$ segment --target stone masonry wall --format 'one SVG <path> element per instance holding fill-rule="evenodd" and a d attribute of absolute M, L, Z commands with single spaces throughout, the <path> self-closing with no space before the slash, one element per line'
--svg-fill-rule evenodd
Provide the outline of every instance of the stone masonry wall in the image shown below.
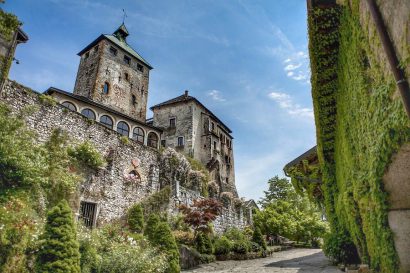
<path fill-rule="evenodd" d="M 132 140 L 126 145 L 121 140 L 121 135 L 114 131 L 109 129 L 98 123 L 92 122 L 77 112 L 70 111 L 58 104 L 54 106 L 42 105 L 38 94 L 14 82 L 8 81 L 1 95 L 0 101 L 8 105 L 15 114 L 29 106 L 37 107 L 37 111 L 26 118 L 27 126 L 37 133 L 40 142 L 47 141 L 54 129 L 61 129 L 68 133 L 73 142 L 80 143 L 87 140 L 91 142 L 96 148 L 110 163 L 96 172 L 91 172 L 81 184 L 80 195 L 81 200 L 89 201 L 97 203 L 97 225 L 124 216 L 127 209 L 133 204 L 141 200 L 145 197 L 158 190 L 159 168 L 158 164 L 159 152 L 155 149 L 140 144 Z M 140 179 L 133 180 L 127 175 L 133 170 L 139 173 Z"/>

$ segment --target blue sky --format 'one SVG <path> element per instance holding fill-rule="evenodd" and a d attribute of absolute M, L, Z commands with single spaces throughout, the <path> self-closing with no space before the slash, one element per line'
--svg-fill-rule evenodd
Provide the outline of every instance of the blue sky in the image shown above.
<path fill-rule="evenodd" d="M 236 183 L 240 195 L 249 198 L 259 199 L 267 187 L 267 180 L 275 175 L 284 176 L 282 169 L 285 164 L 315 145 L 315 131 L 309 81 L 310 75 L 307 48 L 306 2 L 302 0 L 251 0 L 247 1 L 195 0 L 119 0 L 115 1 L 67 0 L 7 0 L 3 8 L 16 14 L 24 24 L 23 29 L 30 37 L 28 43 L 19 46 L 15 56 L 21 63 L 12 67 L 10 78 L 41 92 L 52 86 L 69 91 L 73 89 L 79 61 L 78 52 L 102 33 L 111 33 L 122 23 L 122 9 L 125 8 L 128 15 L 125 22 L 130 34 L 126 41 L 154 67 L 150 75 L 149 106 L 182 94 L 187 89 L 227 124 L 233 130 L 235 158 Z"/>

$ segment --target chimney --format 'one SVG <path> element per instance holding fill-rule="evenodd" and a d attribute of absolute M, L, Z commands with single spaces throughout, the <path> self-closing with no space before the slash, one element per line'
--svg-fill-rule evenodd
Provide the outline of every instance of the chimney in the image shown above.
<path fill-rule="evenodd" d="M 189 93 L 189 91 L 187 90 L 185 90 L 185 98 L 187 98 Z"/>

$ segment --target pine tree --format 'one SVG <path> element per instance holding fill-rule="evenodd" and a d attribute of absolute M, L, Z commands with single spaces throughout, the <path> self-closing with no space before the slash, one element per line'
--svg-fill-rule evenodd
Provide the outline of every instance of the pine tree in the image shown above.
<path fill-rule="evenodd" d="M 213 247 L 212 242 L 209 236 L 209 235 L 206 234 L 202 232 L 199 232 L 196 237 L 195 240 L 196 248 L 199 253 L 204 254 L 213 254 Z"/>
<path fill-rule="evenodd" d="M 80 273 L 80 259 L 79 244 L 76 238 L 76 230 L 72 216 L 72 212 L 66 200 L 60 201 L 60 202 L 48 212 L 46 225 L 45 226 L 45 231 L 42 237 L 44 241 L 38 255 L 38 264 L 39 272 L 46 273 Z"/>
<path fill-rule="evenodd" d="M 139 204 L 135 204 L 129 209 L 128 214 L 128 224 L 131 231 L 135 232 L 140 233 L 143 231 L 144 223 L 144 218 L 142 206 Z"/>
<path fill-rule="evenodd" d="M 154 243 L 156 238 L 155 239 L 156 234 L 156 230 L 160 221 L 160 219 L 158 215 L 156 214 L 150 214 L 146 225 L 145 227 L 144 234 L 150 242 Z"/>
<path fill-rule="evenodd" d="M 253 233 L 253 236 L 252 241 L 258 244 L 262 247 L 263 250 L 266 250 L 267 248 L 266 242 L 263 236 L 259 227 L 255 227 L 255 229 Z"/>

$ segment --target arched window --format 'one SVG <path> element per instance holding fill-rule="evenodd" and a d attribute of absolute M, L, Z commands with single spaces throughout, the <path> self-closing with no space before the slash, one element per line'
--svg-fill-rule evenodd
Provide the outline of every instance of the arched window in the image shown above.
<path fill-rule="evenodd" d="M 87 109 L 83 109 L 81 112 L 81 114 L 88 118 L 92 120 L 95 120 L 96 119 L 96 115 L 95 115 L 94 111 L 90 110 L 92 109 L 85 108 Z"/>
<path fill-rule="evenodd" d="M 144 140 L 145 134 L 143 129 L 139 127 L 135 127 L 137 128 L 134 128 L 133 133 L 133 139 L 143 144 L 144 142 Z"/>
<path fill-rule="evenodd" d="M 66 101 L 62 103 L 63 106 L 73 111 L 77 111 L 76 107 L 73 103 Z"/>
<path fill-rule="evenodd" d="M 151 131 L 148 135 L 147 145 L 151 147 L 156 148 L 158 147 L 158 137 L 156 133 L 152 132 Z"/>
<path fill-rule="evenodd" d="M 109 93 L 109 89 L 110 87 L 108 82 L 105 82 L 103 86 L 103 90 L 102 90 L 104 94 L 108 94 Z"/>
<path fill-rule="evenodd" d="M 111 129 L 113 129 L 113 122 L 112 118 L 106 115 L 104 115 L 100 117 L 100 123 L 101 123 L 105 126 Z"/>
<path fill-rule="evenodd" d="M 129 127 L 127 123 L 122 121 L 117 124 L 117 132 L 125 136 L 129 136 Z"/>

